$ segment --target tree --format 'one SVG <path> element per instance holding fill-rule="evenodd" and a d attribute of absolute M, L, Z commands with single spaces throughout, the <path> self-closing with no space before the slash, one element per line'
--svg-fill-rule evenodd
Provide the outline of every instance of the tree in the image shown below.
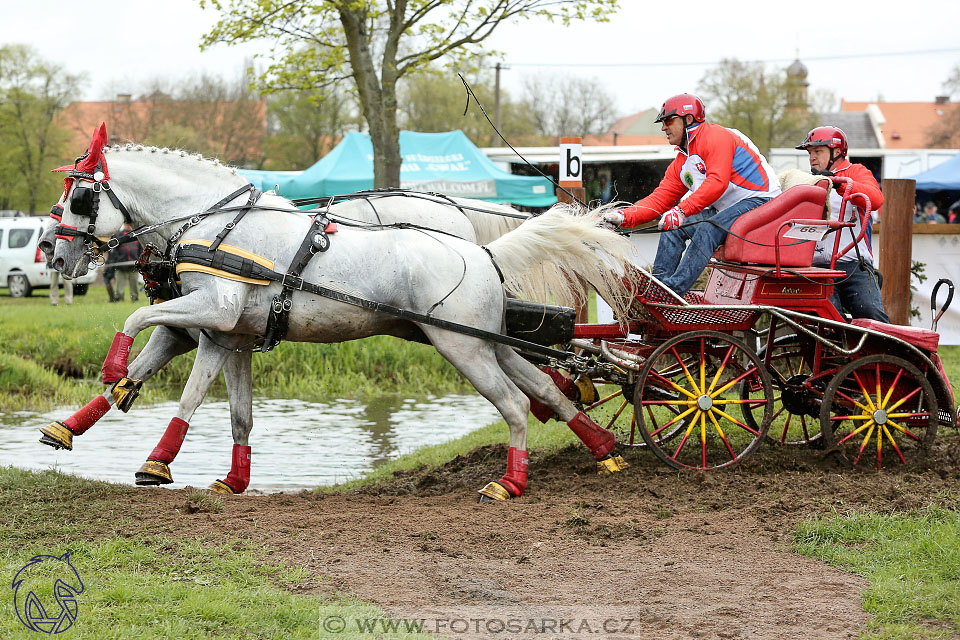
<path fill-rule="evenodd" d="M 68 136 L 66 132 L 54 124 L 54 118 L 66 105 L 79 88 L 82 77 L 66 73 L 63 69 L 42 60 L 32 48 L 24 45 L 8 45 L 0 47 L 0 151 L 0 206 L 22 208 L 35 213 L 41 201 L 55 200 L 60 177 L 50 173 L 50 169 L 65 160 L 65 146 Z"/>
<path fill-rule="evenodd" d="M 405 80 L 400 89 L 400 121 L 403 128 L 423 132 L 439 132 L 459 129 L 478 146 L 492 146 L 502 144 L 491 126 L 476 105 L 471 103 L 465 116 L 466 95 L 462 82 L 453 72 L 431 71 L 413 75 Z M 515 102 L 506 91 L 501 90 L 501 117 L 500 132 L 511 142 L 529 143 L 535 126 L 530 113 L 525 104 Z M 490 116 L 495 99 L 493 81 L 489 73 L 479 71 L 466 78 L 473 91 Z"/>
<path fill-rule="evenodd" d="M 203 74 L 195 78 L 177 82 L 171 89 L 156 82 L 143 98 L 150 106 L 141 117 L 145 120 L 146 130 L 140 141 L 153 145 L 187 149 L 216 157 L 231 164 L 250 167 L 262 166 L 266 119 L 266 102 L 250 90 L 246 79 L 231 81 L 207 74 Z"/>
<path fill-rule="evenodd" d="M 931 126 L 927 131 L 927 143 L 929 147 L 940 148 L 955 148 L 960 146 L 960 108 L 955 104 L 942 105 L 942 113 L 938 122 Z M 960 94 L 960 64 L 956 64 L 952 70 L 950 75 L 943 85 L 945 94 L 952 97 Z"/>
<path fill-rule="evenodd" d="M 613 99 L 601 83 L 590 79 L 546 74 L 528 75 L 523 80 L 525 102 L 540 134 L 546 136 L 581 136 L 605 132 L 616 119 L 616 108 Z"/>
<path fill-rule="evenodd" d="M 355 111 L 352 97 L 344 93 L 330 93 L 324 99 L 305 91 L 286 91 L 270 96 L 267 103 L 268 128 L 265 148 L 267 160 L 265 167 L 269 169 L 305 169 L 314 164 L 330 150 L 346 132 L 357 127 L 359 118 Z"/>
<path fill-rule="evenodd" d="M 224 16 L 202 42 L 205 47 L 221 41 L 228 44 L 268 38 L 277 43 L 268 68 L 258 77 L 261 88 L 266 91 L 281 89 L 325 90 L 348 79 L 352 80 L 373 143 L 375 187 L 399 186 L 400 166 L 398 112 L 398 81 L 442 58 L 455 64 L 479 52 L 479 46 L 501 24 L 519 18 L 542 17 L 567 23 L 578 18 L 605 21 L 617 5 L 617 0 L 388 0 L 384 2 L 377 0 L 201 0 L 201 6 L 213 6 Z"/>
<path fill-rule="evenodd" d="M 737 129 L 750 138 L 763 154 L 767 154 L 772 147 L 794 146 L 816 124 L 804 99 L 798 102 L 795 97 L 800 93 L 796 80 L 788 77 L 782 69 L 767 73 L 762 63 L 743 62 L 733 59 L 723 59 L 717 67 L 703 76 L 698 85 L 699 96 L 705 101 L 710 119 L 724 126 Z"/>

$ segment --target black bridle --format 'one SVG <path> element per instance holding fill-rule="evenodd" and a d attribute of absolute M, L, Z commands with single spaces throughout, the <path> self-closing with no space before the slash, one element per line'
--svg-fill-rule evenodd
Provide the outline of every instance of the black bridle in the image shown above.
<path fill-rule="evenodd" d="M 76 168 L 87 154 L 76 159 L 73 169 L 68 170 L 66 180 L 74 184 L 65 186 L 65 197 L 69 197 L 71 213 L 82 218 L 89 218 L 85 231 L 62 223 L 63 205 L 58 203 L 51 210 L 51 215 L 59 224 L 54 228 L 58 239 L 72 240 L 78 237 L 85 240 L 92 258 L 102 254 L 106 251 L 119 245 L 120 241 L 114 237 L 105 242 L 94 234 L 99 210 L 100 194 L 105 192 L 113 205 L 122 215 L 126 223 L 132 225 L 132 219 L 127 209 L 110 187 L 102 156 L 93 172 L 85 172 Z M 85 182 L 91 183 L 90 187 L 80 185 Z"/>

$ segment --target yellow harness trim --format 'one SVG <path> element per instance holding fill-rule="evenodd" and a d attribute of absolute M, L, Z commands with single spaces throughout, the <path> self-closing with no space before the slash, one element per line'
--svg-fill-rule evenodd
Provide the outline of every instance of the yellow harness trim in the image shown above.
<path fill-rule="evenodd" d="M 255 285 L 265 286 L 270 284 L 271 280 L 248 278 L 222 270 L 212 268 L 208 266 L 190 263 L 178 263 L 176 267 L 177 276 L 183 272 L 198 272 Z M 273 261 L 243 249 L 227 244 L 219 244 L 219 250 L 248 259 L 270 270 L 275 269 Z M 210 247 L 213 241 L 198 239 L 186 239 L 178 243 L 184 245 L 190 244 Z"/>

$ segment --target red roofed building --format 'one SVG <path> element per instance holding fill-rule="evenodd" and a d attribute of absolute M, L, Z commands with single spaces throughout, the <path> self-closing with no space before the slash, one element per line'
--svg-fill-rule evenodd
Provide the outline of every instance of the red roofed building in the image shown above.
<path fill-rule="evenodd" d="M 939 97 L 935 102 L 863 102 L 841 101 L 841 111 L 852 112 L 872 112 L 872 119 L 878 124 L 883 136 L 883 146 L 888 149 L 921 149 L 929 146 L 930 131 L 940 123 L 957 105 L 951 104 L 948 97 Z"/>
<path fill-rule="evenodd" d="M 183 149 L 217 157 L 225 163 L 248 167 L 259 167 L 263 161 L 263 147 L 266 131 L 266 101 L 262 99 L 226 101 L 192 101 L 174 100 L 163 94 L 158 93 L 139 100 L 132 100 L 130 94 L 119 94 L 113 101 L 72 102 L 57 117 L 57 123 L 68 131 L 72 137 L 68 148 L 76 150 L 77 156 L 87 148 L 93 131 L 102 122 L 106 123 L 110 145 L 132 142 Z"/>

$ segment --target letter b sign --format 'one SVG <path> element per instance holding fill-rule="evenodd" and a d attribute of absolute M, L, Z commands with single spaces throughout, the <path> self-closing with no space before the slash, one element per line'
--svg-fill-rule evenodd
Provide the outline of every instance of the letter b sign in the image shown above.
<path fill-rule="evenodd" d="M 570 186 L 582 186 L 582 141 L 580 137 L 561 137 L 560 149 L 561 155 L 559 166 L 559 180 L 563 183 L 567 182 L 576 184 Z"/>

